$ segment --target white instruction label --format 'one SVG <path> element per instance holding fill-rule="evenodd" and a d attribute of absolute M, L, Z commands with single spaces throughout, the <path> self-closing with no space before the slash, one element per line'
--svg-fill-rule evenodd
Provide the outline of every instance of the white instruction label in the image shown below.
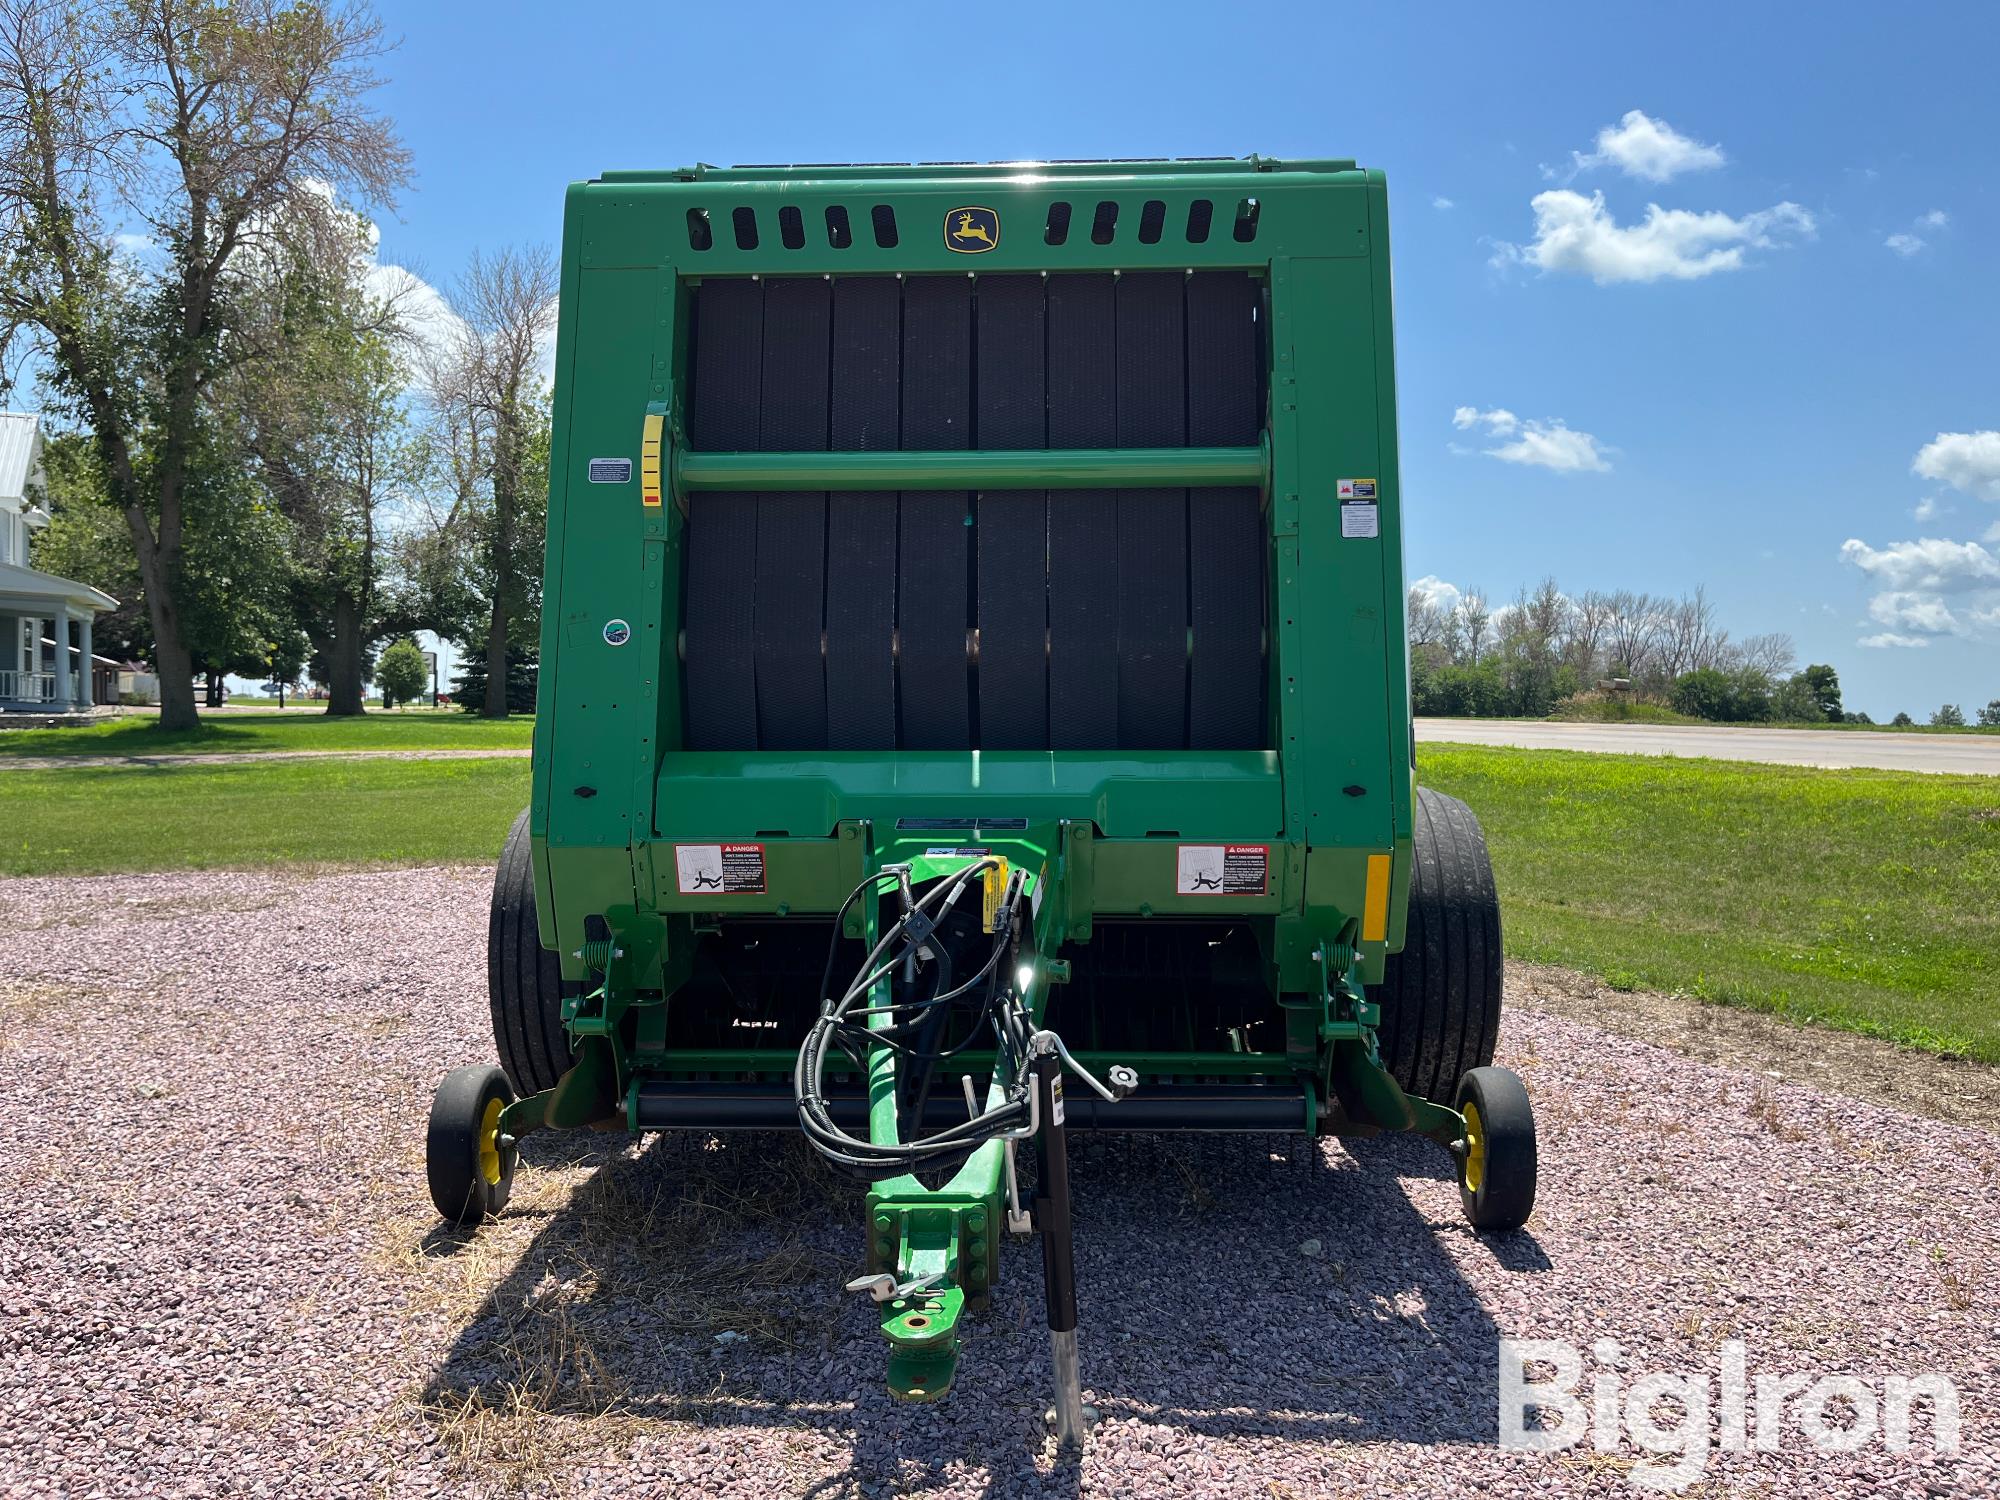
<path fill-rule="evenodd" d="M 1268 893 L 1269 845 L 1195 845 L 1185 844 L 1178 847 L 1176 892 L 1181 895 L 1260 896 Z"/>
<path fill-rule="evenodd" d="M 628 484 L 632 475 L 632 460 L 628 458 L 593 458 L 588 461 L 588 481 L 593 484 Z"/>
<path fill-rule="evenodd" d="M 750 844 L 676 844 L 677 887 L 681 894 L 761 894 L 766 892 L 765 845 Z"/>
<path fill-rule="evenodd" d="M 1378 505 L 1372 500 L 1360 501 L 1343 501 L 1340 506 L 1341 537 L 1348 539 L 1370 539 L 1379 537 Z"/>

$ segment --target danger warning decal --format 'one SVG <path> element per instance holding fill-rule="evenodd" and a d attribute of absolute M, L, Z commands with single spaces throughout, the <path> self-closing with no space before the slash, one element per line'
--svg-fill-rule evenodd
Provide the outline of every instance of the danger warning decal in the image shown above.
<path fill-rule="evenodd" d="M 754 843 L 737 844 L 676 844 L 675 849 L 678 889 L 682 895 L 710 894 L 727 895 L 766 893 L 765 845 Z"/>
<path fill-rule="evenodd" d="M 1269 846 L 1261 844 L 1213 845 L 1184 844 L 1178 847 L 1176 892 L 1183 895 L 1260 896 L 1268 893 Z"/>

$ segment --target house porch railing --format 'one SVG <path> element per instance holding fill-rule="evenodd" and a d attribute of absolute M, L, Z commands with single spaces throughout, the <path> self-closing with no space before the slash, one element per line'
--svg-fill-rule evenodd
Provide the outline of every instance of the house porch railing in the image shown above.
<path fill-rule="evenodd" d="M 56 680 L 53 673 L 0 669 L 0 702 L 52 703 L 55 699 Z"/>

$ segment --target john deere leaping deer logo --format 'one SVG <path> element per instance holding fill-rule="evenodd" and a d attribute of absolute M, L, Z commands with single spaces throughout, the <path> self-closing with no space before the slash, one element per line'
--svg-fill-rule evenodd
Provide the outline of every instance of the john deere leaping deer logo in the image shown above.
<path fill-rule="evenodd" d="M 990 208 L 973 206 L 954 209 L 946 215 L 944 237 L 948 249 L 961 253 L 983 253 L 995 249 L 1001 236 L 998 212 Z"/>

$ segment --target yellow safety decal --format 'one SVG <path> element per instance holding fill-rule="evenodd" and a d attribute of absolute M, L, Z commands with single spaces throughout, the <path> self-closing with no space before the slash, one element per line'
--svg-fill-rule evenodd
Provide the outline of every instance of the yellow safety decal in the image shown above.
<path fill-rule="evenodd" d="M 1386 938 L 1388 918 L 1392 857 L 1388 854 L 1371 854 L 1368 858 L 1364 910 L 1362 920 L 1362 941 L 1379 942 Z"/>
<path fill-rule="evenodd" d="M 994 933 L 1009 879 L 1009 868 L 1006 859 L 1000 858 L 995 866 L 988 867 L 983 873 L 982 881 L 983 885 L 982 931 L 986 933 Z"/>
<path fill-rule="evenodd" d="M 661 470 L 664 414 L 648 413 L 644 419 L 641 460 L 642 498 L 643 506 L 657 509 L 662 503 Z"/>

